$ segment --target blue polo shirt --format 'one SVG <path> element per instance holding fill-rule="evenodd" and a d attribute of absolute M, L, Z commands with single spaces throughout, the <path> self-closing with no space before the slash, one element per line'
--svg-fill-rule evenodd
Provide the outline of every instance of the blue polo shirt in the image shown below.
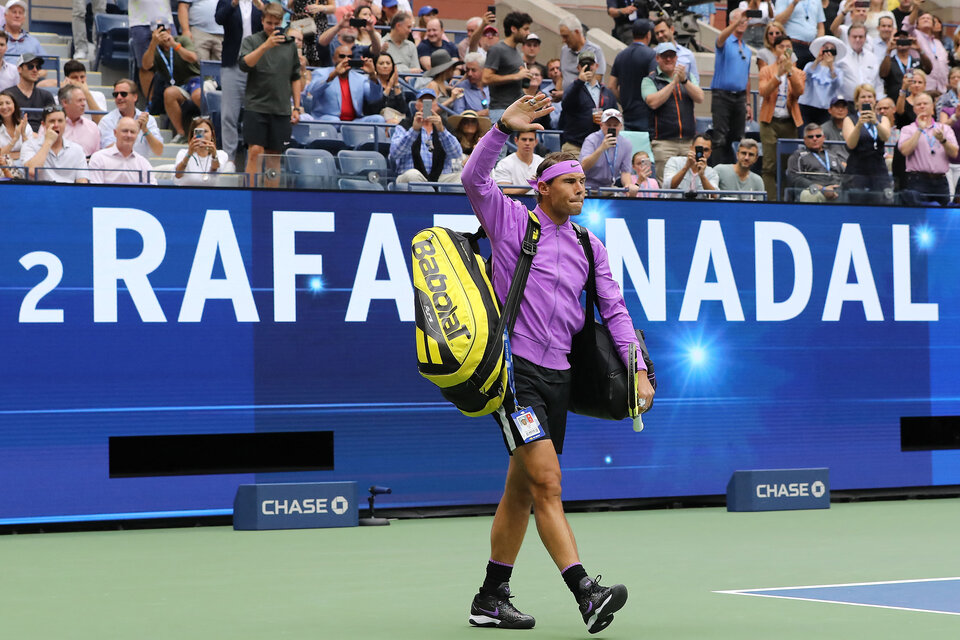
<path fill-rule="evenodd" d="M 791 38 L 806 42 L 812 42 L 817 36 L 818 23 L 826 22 L 821 0 L 800 0 L 794 10 L 789 20 L 783 25 L 787 35 Z M 791 4 L 791 0 L 776 0 L 775 7 L 775 14 L 780 14 Z"/>
<path fill-rule="evenodd" d="M 752 54 L 750 48 L 742 41 L 737 39 L 733 34 L 726 38 L 723 46 L 717 45 L 714 69 L 714 74 L 711 84 L 711 90 L 721 90 L 735 92 L 746 90 L 748 85 L 751 59 Z"/>

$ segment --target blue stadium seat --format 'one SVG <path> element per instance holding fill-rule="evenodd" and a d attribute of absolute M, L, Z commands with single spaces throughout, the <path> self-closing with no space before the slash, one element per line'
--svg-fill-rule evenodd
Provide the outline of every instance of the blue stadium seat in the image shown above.
<path fill-rule="evenodd" d="M 712 117 L 706 116 L 708 117 L 696 117 L 696 134 L 703 134 L 712 128 L 713 120 L 712 122 Z"/>
<path fill-rule="evenodd" d="M 293 141 L 303 148 L 320 149 L 335 153 L 344 148 L 344 143 L 339 133 L 334 125 L 329 123 L 298 123 L 293 126 L 291 137 Z"/>
<path fill-rule="evenodd" d="M 286 186 L 299 188 L 330 189 L 335 188 L 337 175 L 336 161 L 332 154 L 322 149 L 300 149 L 290 148 L 284 154 L 284 166 L 287 177 Z"/>
<path fill-rule="evenodd" d="M 540 143 L 551 152 L 559 152 L 561 149 L 561 141 L 559 132 L 545 132 L 547 131 L 539 133 Z"/>
<path fill-rule="evenodd" d="M 369 144 L 371 149 L 375 140 L 376 132 L 373 125 L 361 125 L 345 124 L 341 126 L 341 134 L 345 147 L 356 150 L 363 144 Z"/>
<path fill-rule="evenodd" d="M 439 193 L 458 193 L 462 194 L 465 192 L 461 184 L 441 184 L 439 187 Z"/>
<path fill-rule="evenodd" d="M 127 70 L 130 62 L 129 37 L 129 23 L 127 15 L 103 14 L 95 14 L 94 19 L 98 35 L 97 50 L 93 65 L 93 70 L 98 70 L 101 63 L 109 67 Z"/>
<path fill-rule="evenodd" d="M 345 178 L 338 178 L 338 187 L 340 190 L 351 191 L 383 191 L 384 187 L 378 182 L 371 182 L 368 180 Z"/>
<path fill-rule="evenodd" d="M 387 160 L 380 153 L 373 151 L 362 151 L 342 150 L 336 155 L 339 162 L 341 175 L 350 176 L 366 175 L 373 171 L 377 172 L 382 175 L 388 171 Z"/>

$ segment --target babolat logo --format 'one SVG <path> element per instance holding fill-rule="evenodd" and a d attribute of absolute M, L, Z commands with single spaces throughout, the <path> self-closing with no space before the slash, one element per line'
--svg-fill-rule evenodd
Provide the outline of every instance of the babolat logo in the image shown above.
<path fill-rule="evenodd" d="M 425 285 L 429 289 L 434 307 L 440 320 L 442 330 L 448 342 L 459 337 L 472 338 L 471 334 L 468 328 L 461 323 L 457 315 L 457 309 L 447 292 L 447 276 L 441 273 L 435 258 L 436 249 L 428 239 L 413 244 L 413 255 L 418 261 L 418 265 L 424 278 Z"/>
<path fill-rule="evenodd" d="M 312 528 L 358 526 L 358 514 L 355 482 L 334 482 L 316 483 L 272 483 L 240 485 L 234 500 L 234 528 L 244 530 Z"/>
<path fill-rule="evenodd" d="M 727 503 L 728 511 L 764 511 L 771 510 L 829 508 L 829 470 L 824 469 L 795 469 L 735 471 L 727 487 Z"/>

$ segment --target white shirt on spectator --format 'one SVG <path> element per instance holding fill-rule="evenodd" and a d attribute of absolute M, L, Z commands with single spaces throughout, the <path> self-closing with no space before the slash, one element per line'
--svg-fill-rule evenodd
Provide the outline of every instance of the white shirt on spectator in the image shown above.
<path fill-rule="evenodd" d="M 515 152 L 508 155 L 498 162 L 493 171 L 493 178 L 496 183 L 507 185 L 525 185 L 535 176 L 537 168 L 544 158 L 534 153 L 530 165 L 523 162 Z"/>
<path fill-rule="evenodd" d="M 151 26 L 157 19 L 162 19 L 165 24 L 172 24 L 173 22 L 170 2 L 167 0 L 130 0 L 128 6 L 129 27 L 140 26 Z"/>
<path fill-rule="evenodd" d="M 65 183 L 72 183 L 79 179 L 87 177 L 86 173 L 87 163 L 82 146 L 62 138 L 62 147 L 59 153 L 55 152 L 51 149 L 48 153 L 43 168 L 37 170 L 37 180 Z M 44 138 L 35 137 L 23 143 L 21 149 L 20 162 L 24 164 L 35 156 L 44 144 Z"/>
<path fill-rule="evenodd" d="M 674 176 L 682 170 L 686 164 L 687 160 L 687 156 L 675 156 L 668 159 L 664 168 L 664 178 L 662 188 L 667 189 L 675 188 L 684 191 L 694 190 L 699 191 L 704 190 L 702 183 L 699 176 L 695 177 L 692 171 L 688 170 L 677 187 L 671 187 L 671 181 Z M 704 171 L 704 175 L 713 187 L 717 188 L 719 183 L 719 177 L 716 170 L 713 167 L 707 166 Z"/>
<path fill-rule="evenodd" d="M 100 147 L 105 148 L 115 143 L 115 130 L 121 116 L 119 110 L 115 108 L 109 112 L 102 118 L 98 124 L 101 136 Z M 149 145 L 143 132 L 139 130 L 136 142 L 134 146 L 134 151 L 145 157 L 151 157 L 153 153 Z M 147 128 L 151 135 L 161 140 L 160 130 L 155 119 L 152 115 L 148 115 Z M 134 116 L 135 120 L 143 112 L 137 108 Z"/>
<path fill-rule="evenodd" d="M 213 156 L 209 155 L 202 157 L 193 154 L 185 167 L 183 177 L 174 179 L 175 185 L 206 186 L 211 186 L 209 182 L 210 174 L 225 173 L 235 173 L 235 165 L 229 161 L 226 151 L 217 150 L 216 155 L 219 165 L 219 170 L 212 170 Z M 174 164 L 179 165 L 188 153 L 188 149 L 179 149 Z"/>
<path fill-rule="evenodd" d="M 0 91 L 3 91 L 15 85 L 19 82 L 19 74 L 17 66 L 6 60 L 2 60 L 0 63 Z"/>
<path fill-rule="evenodd" d="M 840 92 L 846 99 L 853 99 L 855 88 L 862 84 L 869 84 L 875 88 L 877 100 L 885 98 L 884 84 L 879 75 L 880 64 L 876 57 L 869 50 L 866 44 L 859 53 L 849 49 L 846 55 L 836 65 L 841 74 L 841 81 Z"/>

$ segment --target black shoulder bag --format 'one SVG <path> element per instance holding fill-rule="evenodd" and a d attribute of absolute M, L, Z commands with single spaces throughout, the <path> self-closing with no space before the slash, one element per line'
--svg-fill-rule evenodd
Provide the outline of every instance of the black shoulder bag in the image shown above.
<path fill-rule="evenodd" d="M 584 328 L 573 336 L 571 353 L 568 358 L 571 365 L 571 389 L 569 410 L 580 415 L 618 421 L 629 416 L 628 402 L 633 393 L 628 388 L 628 380 L 632 379 L 628 374 L 615 343 L 607 327 L 596 320 L 597 296 L 594 256 L 588 232 L 578 224 L 572 223 L 588 261 L 589 271 L 586 286 L 586 311 Z M 642 356 L 647 369 L 647 377 L 655 390 L 657 385 L 653 363 L 649 356 L 643 331 L 635 330 Z"/>

